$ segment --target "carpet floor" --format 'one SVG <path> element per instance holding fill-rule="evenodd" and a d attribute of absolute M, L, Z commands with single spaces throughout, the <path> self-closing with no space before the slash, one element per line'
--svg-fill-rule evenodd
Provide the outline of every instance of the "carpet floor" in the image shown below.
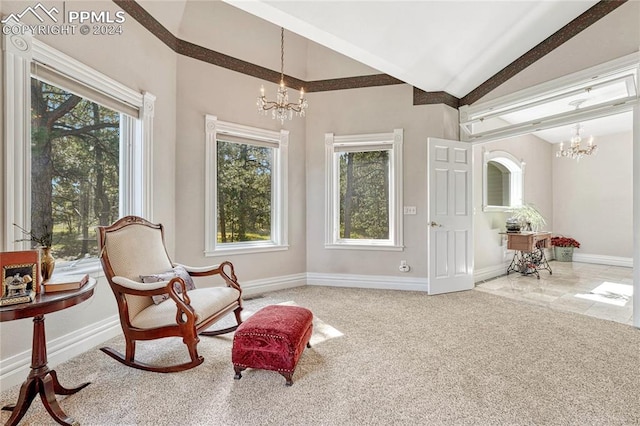
<path fill-rule="evenodd" d="M 640 330 L 627 325 L 520 302 L 477 291 L 431 296 L 416 292 L 316 287 L 308 286 L 265 294 L 245 302 L 246 316 L 269 304 L 292 303 L 312 309 L 315 319 L 312 346 L 302 354 L 290 388 L 285 386 L 285 378 L 274 372 L 249 369 L 236 381 L 230 359 L 233 335 L 200 338 L 199 351 L 205 358 L 204 364 L 188 371 L 168 374 L 151 373 L 129 368 L 113 360 L 95 348 L 56 367 L 62 386 L 73 386 L 89 380 L 93 383 L 75 395 L 58 397 L 64 411 L 84 425 L 491 425 L 640 425 Z M 143 361 L 160 363 L 186 360 L 186 350 L 177 338 L 137 344 Z M 55 425 L 37 398 L 23 419 L 24 425 Z M 0 394 L 2 404 L 14 403 L 19 389 L 15 387 Z M 106 344 L 123 351 L 123 339 L 117 336 Z M 10 414 L 2 411 L 0 420 L 5 423 Z"/>

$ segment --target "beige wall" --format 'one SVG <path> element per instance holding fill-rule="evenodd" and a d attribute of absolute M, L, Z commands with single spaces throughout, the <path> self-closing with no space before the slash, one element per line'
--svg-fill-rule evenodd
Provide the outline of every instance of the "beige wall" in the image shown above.
<path fill-rule="evenodd" d="M 157 96 L 154 126 L 154 177 L 153 220 L 167 224 L 167 239 L 169 248 L 172 253 L 174 245 L 175 151 L 176 59 L 175 54 L 129 16 L 124 25 L 124 34 L 116 36 L 87 36 L 79 35 L 39 37 L 42 41 L 137 91 L 147 91 Z M 117 314 L 116 306 L 110 289 L 104 279 L 100 279 L 95 295 L 90 301 L 64 311 L 47 315 L 47 339 L 52 340 Z M 29 350 L 31 346 L 32 323 L 29 319 L 2 323 L 0 342 L 1 359 Z M 72 7 L 85 10 L 119 10 L 113 2 L 85 2 L 73 1 Z M 22 10 L 27 3 L 2 1 L 0 13 L 4 14 Z M 59 2 L 43 2 L 44 6 L 54 4 L 59 6 Z M 4 162 L 0 162 L 0 169 L 3 174 Z"/>
<path fill-rule="evenodd" d="M 441 105 L 412 106 L 412 87 L 405 85 L 375 88 L 349 90 L 311 94 L 306 136 L 307 144 L 307 270 L 311 272 L 398 276 L 414 278 L 426 278 L 427 274 L 427 230 L 425 225 L 427 218 L 426 180 L 427 137 L 451 137 L 449 128 L 445 128 L 445 115 L 450 118 L 449 108 Z M 384 251 L 324 249 L 325 213 L 325 160 L 324 133 L 342 135 L 391 132 L 396 128 L 404 128 L 403 166 L 404 170 L 404 206 L 417 206 L 417 215 L 404 215 L 404 241 L 406 248 L 403 252 Z M 406 260 L 413 269 L 408 273 L 401 273 L 398 269 L 401 260 Z"/>
<path fill-rule="evenodd" d="M 305 225 L 305 120 L 295 117 L 281 126 L 280 122 L 258 113 L 255 108 L 255 100 L 263 81 L 181 56 L 178 59 L 178 76 L 176 160 L 176 223 L 179 229 L 176 239 L 176 260 L 191 265 L 202 265 L 213 264 L 228 259 L 234 263 L 240 282 L 304 272 L 306 244 Z M 226 256 L 204 257 L 204 251 L 205 139 L 204 114 L 216 115 L 219 120 L 278 131 L 282 128 L 290 131 L 288 172 L 289 176 L 288 198 L 289 202 L 289 250 L 260 254 L 249 254 Z M 273 90 L 267 89 L 267 94 L 275 97 L 275 86 Z M 311 111 L 315 102 L 310 99 Z"/>
<path fill-rule="evenodd" d="M 500 265 L 505 261 L 504 254 L 504 248 L 501 243 L 502 237 L 499 233 L 505 231 L 505 221 L 511 214 L 507 212 L 486 212 L 482 211 L 483 197 L 483 149 L 490 151 L 500 150 L 508 152 L 518 159 L 525 162 L 524 183 L 524 203 L 532 204 L 541 212 L 547 223 L 545 230 L 554 230 L 554 213 L 552 191 L 553 186 L 551 164 L 550 159 L 553 154 L 553 147 L 549 143 L 531 135 L 527 135 L 483 144 L 474 146 L 474 209 L 475 267 L 476 271 Z"/>
<path fill-rule="evenodd" d="M 573 237 L 581 243 L 581 247 L 576 253 L 622 257 L 629 258 L 633 257 L 633 218 L 632 213 L 633 185 L 632 132 L 597 138 L 598 151 L 593 157 L 585 157 L 578 162 L 564 158 L 552 158 L 553 190 L 553 213 L 554 233 Z"/>
<path fill-rule="evenodd" d="M 280 27 L 242 11 L 221 1 L 189 1 L 185 7 L 182 24 L 177 36 L 191 42 L 238 59 L 276 71 L 280 72 Z M 286 75 L 305 80 L 306 76 L 307 40 L 285 29 L 284 44 L 285 48 L 284 69 Z M 257 82 L 257 90 L 262 82 Z"/>

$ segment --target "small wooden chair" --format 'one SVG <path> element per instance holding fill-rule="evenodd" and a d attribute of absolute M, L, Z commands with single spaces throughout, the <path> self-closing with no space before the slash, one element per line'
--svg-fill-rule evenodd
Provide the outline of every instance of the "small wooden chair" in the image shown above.
<path fill-rule="evenodd" d="M 125 356 L 110 347 L 100 348 L 103 352 L 120 362 L 131 367 L 154 372 L 175 372 L 192 368 L 202 363 L 204 358 L 197 353 L 198 335 L 213 336 L 235 331 L 241 323 L 242 291 L 231 263 L 226 262 L 210 267 L 189 267 L 182 265 L 189 275 L 195 277 L 219 275 L 227 286 L 188 289 L 184 279 L 177 276 L 160 282 L 143 282 L 143 277 L 169 273 L 177 266 L 169 259 L 164 242 L 163 227 L 136 216 L 126 216 L 111 225 L 98 227 L 100 257 L 105 274 L 117 301 L 120 320 L 126 343 Z M 191 361 L 182 364 L 163 366 L 150 365 L 135 360 L 136 341 L 157 339 L 171 336 L 181 337 L 187 347 Z M 230 312 L 234 312 L 237 325 L 221 330 L 205 331 Z M 169 298 L 157 305 L 151 296 L 163 297 Z"/>

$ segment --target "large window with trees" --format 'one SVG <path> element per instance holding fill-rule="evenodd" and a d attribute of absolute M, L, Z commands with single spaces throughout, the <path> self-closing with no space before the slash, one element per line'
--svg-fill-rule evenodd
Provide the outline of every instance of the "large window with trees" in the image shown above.
<path fill-rule="evenodd" d="M 50 234 L 53 255 L 59 261 L 72 261 L 98 256 L 95 226 L 110 224 L 119 217 L 120 183 L 119 169 L 120 147 L 120 113 L 53 85 L 32 77 L 31 82 L 31 221 L 30 228 L 33 233 L 43 235 Z"/>
<path fill-rule="evenodd" d="M 326 149 L 327 183 L 326 248 L 345 248 L 356 247 L 361 248 L 402 249 L 402 218 L 401 214 L 402 198 L 402 151 L 403 133 L 401 129 L 396 129 L 393 133 L 337 136 L 330 133 L 325 135 Z"/>
<path fill-rule="evenodd" d="M 56 273 L 99 270 L 95 226 L 108 224 L 127 213 L 151 218 L 151 140 L 155 97 L 148 93 L 137 92 L 35 39 L 26 32 L 19 42 L 4 42 L 4 54 L 7 89 L 5 99 L 5 174 L 4 246 L 10 250 L 31 248 L 38 244 L 32 237 L 37 236 L 38 242 L 51 246 L 56 262 Z"/>
<path fill-rule="evenodd" d="M 217 252 L 250 252 L 268 250 L 279 250 L 287 248 L 287 218 L 286 165 L 288 142 L 288 131 L 277 132 L 220 121 L 214 116 L 206 116 L 207 183 L 206 194 L 206 253 L 211 256 Z"/>

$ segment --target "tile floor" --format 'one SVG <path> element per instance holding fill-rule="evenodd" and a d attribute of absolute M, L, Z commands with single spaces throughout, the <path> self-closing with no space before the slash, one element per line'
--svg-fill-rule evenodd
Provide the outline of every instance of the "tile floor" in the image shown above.
<path fill-rule="evenodd" d="M 541 269 L 539 281 L 534 275 L 524 275 L 512 272 L 507 275 L 476 283 L 476 289 L 497 295 L 547 306 L 556 309 L 583 314 L 631 325 L 633 324 L 631 291 L 632 281 L 632 268 L 573 262 L 550 261 L 553 274 Z"/>

